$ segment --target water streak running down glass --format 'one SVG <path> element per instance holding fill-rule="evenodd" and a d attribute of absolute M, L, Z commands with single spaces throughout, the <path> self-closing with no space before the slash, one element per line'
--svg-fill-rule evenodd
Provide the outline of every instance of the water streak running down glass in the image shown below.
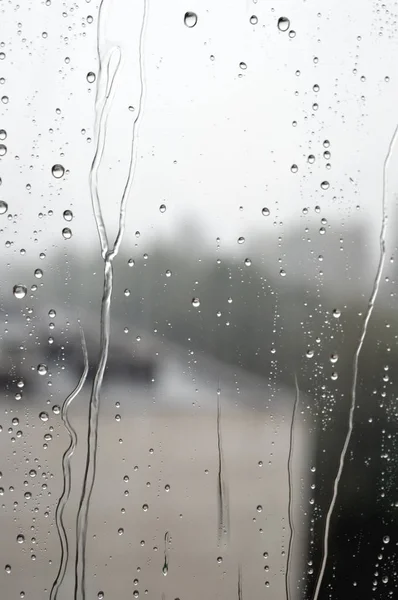
<path fill-rule="evenodd" d="M 3 251 L 0 263 L 0 514 L 2 534 L 0 572 L 1 599 L 100 600 L 126 597 L 171 600 L 222 598 L 288 600 L 383 600 L 397 597 L 398 492 L 398 388 L 394 366 L 398 358 L 397 286 L 398 84 L 397 5 L 353 0 L 331 7 L 304 2 L 162 2 L 158 0 L 97 0 L 0 2 L 0 234 Z"/>

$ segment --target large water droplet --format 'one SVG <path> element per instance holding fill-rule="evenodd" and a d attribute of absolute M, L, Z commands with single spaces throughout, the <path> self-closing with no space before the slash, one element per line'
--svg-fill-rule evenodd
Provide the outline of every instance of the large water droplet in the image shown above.
<path fill-rule="evenodd" d="M 58 179 L 63 177 L 65 173 L 65 171 L 64 167 L 60 164 L 54 164 L 51 171 L 53 176 Z"/>
<path fill-rule="evenodd" d="M 37 370 L 40 375 L 46 375 L 48 370 L 47 366 L 44 364 L 42 363 L 38 365 Z"/>
<path fill-rule="evenodd" d="M 0 144 L 0 157 L 5 156 L 7 152 L 7 146 L 3 144 Z"/>
<path fill-rule="evenodd" d="M 265 206 L 262 210 L 262 215 L 265 216 L 269 216 L 270 214 L 270 210 L 266 207 Z"/>
<path fill-rule="evenodd" d="M 8 208 L 8 204 L 4 201 L 0 201 L 0 215 L 5 214 L 7 212 Z"/>
<path fill-rule="evenodd" d="M 289 29 L 290 25 L 290 20 L 286 17 L 280 17 L 277 24 L 280 31 L 285 32 Z"/>
<path fill-rule="evenodd" d="M 66 210 L 63 212 L 63 216 L 64 220 L 69 222 L 72 221 L 73 217 L 73 214 L 71 210 Z"/>
<path fill-rule="evenodd" d="M 189 11 L 185 13 L 184 18 L 184 23 L 187 27 L 191 28 L 195 26 L 197 23 L 197 17 L 196 13 Z"/>
<path fill-rule="evenodd" d="M 200 299 L 196 297 L 195 296 L 192 300 L 192 305 L 196 308 L 200 306 Z"/>
<path fill-rule="evenodd" d="M 72 236 L 72 232 L 70 228 L 65 228 L 62 230 L 62 234 L 64 238 L 65 239 L 70 239 Z"/>
<path fill-rule="evenodd" d="M 321 187 L 323 190 L 327 190 L 328 189 L 330 185 L 328 181 L 323 181 L 321 184 Z"/>
<path fill-rule="evenodd" d="M 94 83 L 96 79 L 96 76 L 94 72 L 88 72 L 86 78 L 89 83 Z"/>
<path fill-rule="evenodd" d="M 254 25 L 258 23 L 258 19 L 257 16 L 253 15 L 250 18 L 250 22 L 253 26 Z"/>
<path fill-rule="evenodd" d="M 21 284 L 16 284 L 18 285 L 14 285 L 13 289 L 13 293 L 16 298 L 21 299 L 25 297 L 27 292 L 27 287 Z"/>

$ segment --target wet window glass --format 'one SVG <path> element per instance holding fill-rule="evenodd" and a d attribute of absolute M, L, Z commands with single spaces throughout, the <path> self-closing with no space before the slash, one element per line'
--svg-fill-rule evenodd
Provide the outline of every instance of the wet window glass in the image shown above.
<path fill-rule="evenodd" d="M 336 5 L 303 1 L 62 0 L 5 0 L 0 3 L 0 333 L 0 597 L 9 600 L 108 600 L 116 598 L 179 600 L 214 598 L 297 600 L 389 599 L 397 597 L 398 494 L 397 481 L 398 381 L 394 375 L 398 357 L 397 287 L 398 93 L 397 4 L 352 0 Z"/>

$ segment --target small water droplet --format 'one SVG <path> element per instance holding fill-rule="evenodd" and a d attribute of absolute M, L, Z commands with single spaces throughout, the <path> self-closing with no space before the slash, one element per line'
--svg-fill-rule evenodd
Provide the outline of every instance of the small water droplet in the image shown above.
<path fill-rule="evenodd" d="M 315 156 L 311 154 L 310 154 L 307 159 L 310 164 L 313 164 L 315 161 Z"/>
<path fill-rule="evenodd" d="M 38 373 L 43 376 L 44 375 L 46 375 L 48 370 L 47 366 L 43 363 L 40 363 L 37 368 Z"/>
<path fill-rule="evenodd" d="M 7 574 L 10 574 L 11 572 L 11 566 L 7 564 L 6 566 L 5 564 L 5 570 Z"/>
<path fill-rule="evenodd" d="M 258 19 L 256 15 L 252 15 L 250 18 L 250 22 L 253 26 L 254 25 L 258 23 Z"/>
<path fill-rule="evenodd" d="M 54 164 L 51 170 L 52 174 L 55 178 L 59 179 L 63 177 L 65 173 L 65 171 L 64 167 L 60 164 Z"/>
<path fill-rule="evenodd" d="M 166 206 L 165 204 L 161 204 L 159 208 L 159 211 L 162 213 L 166 212 Z"/>
<path fill-rule="evenodd" d="M 390 537 L 387 535 L 383 537 L 383 543 L 386 544 L 390 542 Z"/>
<path fill-rule="evenodd" d="M 339 318 L 341 315 L 341 311 L 339 309 L 335 308 L 332 313 L 335 318 Z"/>
<path fill-rule="evenodd" d="M 200 299 L 196 297 L 194 297 L 191 302 L 194 307 L 196 308 L 200 306 Z"/>
<path fill-rule="evenodd" d="M 198 20 L 196 13 L 189 11 L 185 13 L 184 18 L 184 23 L 187 27 L 192 28 L 197 24 L 197 20 Z"/>
<path fill-rule="evenodd" d="M 223 558 L 220 556 L 218 557 L 217 558 L 217 563 L 220 564 L 223 562 Z"/>
<path fill-rule="evenodd" d="M 277 24 L 278 28 L 280 31 L 285 32 L 289 29 L 290 25 L 290 20 L 286 17 L 280 17 Z"/>
<path fill-rule="evenodd" d="M 330 362 L 334 364 L 335 363 L 337 362 L 339 357 L 338 356 L 338 355 L 334 353 L 332 354 L 331 354 L 330 358 Z"/>
<path fill-rule="evenodd" d="M 327 182 L 326 180 L 321 183 L 321 187 L 323 190 L 327 190 L 328 189 L 330 185 L 328 181 Z"/>
<path fill-rule="evenodd" d="M 7 146 L 3 144 L 0 144 L 0 157 L 5 156 L 7 152 Z"/>
<path fill-rule="evenodd" d="M 244 262 L 245 266 L 249 267 L 250 266 L 252 265 L 252 262 L 250 258 L 246 258 Z"/>
<path fill-rule="evenodd" d="M 72 221 L 73 217 L 73 214 L 71 210 L 66 210 L 63 212 L 63 216 L 64 220 L 69 222 Z"/>
<path fill-rule="evenodd" d="M 43 271 L 40 269 L 36 269 L 34 272 L 35 277 L 38 278 L 42 278 L 43 274 Z"/>
<path fill-rule="evenodd" d="M 262 215 L 265 216 L 269 216 L 270 214 L 270 210 L 266 207 L 265 206 L 262 210 Z"/>
<path fill-rule="evenodd" d="M 95 82 L 96 78 L 96 76 L 94 72 L 88 72 L 86 78 L 87 80 L 90 84 Z"/>
<path fill-rule="evenodd" d="M 18 534 L 16 539 L 19 544 L 22 544 L 25 540 L 25 539 L 24 535 L 20 534 Z"/>
<path fill-rule="evenodd" d="M 246 70 L 247 68 L 247 66 L 245 62 L 241 62 L 240 61 L 239 66 L 241 70 Z"/>
<path fill-rule="evenodd" d="M 0 215 L 5 214 L 8 210 L 8 204 L 4 201 L 0 201 Z"/>
<path fill-rule="evenodd" d="M 14 285 L 13 289 L 13 293 L 16 298 L 21 299 L 25 297 L 27 292 L 27 287 L 21 284 L 16 284 L 18 285 Z"/>
<path fill-rule="evenodd" d="M 243 244 L 245 242 L 245 238 L 242 236 L 240 236 L 237 241 L 239 245 L 240 244 Z"/>
<path fill-rule="evenodd" d="M 143 504 L 142 508 L 144 512 L 148 511 L 148 504 Z"/>
<path fill-rule="evenodd" d="M 295 164 L 294 163 L 291 167 L 291 172 L 293 173 L 297 173 L 298 171 L 298 166 Z"/>
<path fill-rule="evenodd" d="M 5 140 L 7 138 L 7 134 L 6 130 L 2 129 L 0 129 L 0 140 Z"/>
<path fill-rule="evenodd" d="M 168 278 L 172 276 L 172 271 L 170 270 L 166 270 L 165 274 Z"/>

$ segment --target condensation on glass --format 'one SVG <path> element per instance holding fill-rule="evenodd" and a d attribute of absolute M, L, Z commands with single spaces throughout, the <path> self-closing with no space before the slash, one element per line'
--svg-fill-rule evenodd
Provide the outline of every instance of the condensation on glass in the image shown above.
<path fill-rule="evenodd" d="M 397 461 L 397 229 L 398 151 L 397 4 L 352 0 L 334 6 L 312 2 L 109 0 L 21 1 L 0 2 L 0 429 L 0 597 L 9 600 L 81 600 L 127 598 L 174 600 L 217 598 L 292 600 L 388 599 L 397 597 L 398 492 Z"/>

